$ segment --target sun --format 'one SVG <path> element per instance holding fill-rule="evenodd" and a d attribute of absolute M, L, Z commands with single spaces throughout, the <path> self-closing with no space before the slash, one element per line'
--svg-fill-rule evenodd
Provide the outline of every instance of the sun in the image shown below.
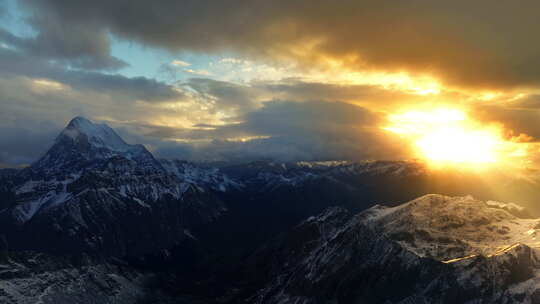
<path fill-rule="evenodd" d="M 473 131 L 452 127 L 433 130 L 418 139 L 415 144 L 425 157 L 431 161 L 444 162 L 467 163 L 493 163 L 497 161 L 497 151 L 498 139 L 492 133 L 484 131 Z"/>
<path fill-rule="evenodd" d="M 470 119 L 465 112 L 455 109 L 435 109 L 431 110 L 415 110 L 389 116 L 389 125 L 383 128 L 411 140 L 418 156 L 433 164 L 454 164 L 479 166 L 499 162 L 502 156 L 501 152 L 505 144 L 504 140 L 499 129 L 494 127 L 484 126 Z"/>

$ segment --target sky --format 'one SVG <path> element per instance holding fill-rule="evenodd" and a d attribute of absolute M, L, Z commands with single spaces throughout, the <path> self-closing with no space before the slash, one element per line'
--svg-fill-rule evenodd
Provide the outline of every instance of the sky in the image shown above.
<path fill-rule="evenodd" d="M 527 156 L 519 161 L 532 168 L 538 161 L 540 130 L 540 40 L 536 39 L 540 2 L 531 0 L 515 1 L 367 0 L 220 1 L 64 0 L 0 0 L 0 167 L 16 167 L 30 164 L 46 151 L 62 128 L 76 115 L 109 124 L 129 143 L 142 143 L 157 157 L 205 161 L 272 159 L 288 161 L 299 160 L 321 160 L 410 159 L 418 156 L 412 135 L 387 126 L 402 113 L 448 108 L 463 111 L 476 128 L 496 128 L 499 139 L 512 144 L 512 155 Z M 458 145 L 475 145 L 470 141 Z"/>

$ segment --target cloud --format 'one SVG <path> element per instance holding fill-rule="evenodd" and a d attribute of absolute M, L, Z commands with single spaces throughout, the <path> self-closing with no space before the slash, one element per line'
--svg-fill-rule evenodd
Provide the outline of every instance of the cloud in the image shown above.
<path fill-rule="evenodd" d="M 61 18 L 57 18 L 56 14 L 43 12 L 35 12 L 32 16 L 28 18 L 28 22 L 36 32 L 36 36 L 26 37 L 19 37 L 9 32 L 4 29 L 0 29 L 0 41 L 7 45 L 27 54 L 32 56 L 55 60 L 65 64 L 73 68 L 92 70 L 117 70 L 129 65 L 122 60 L 111 55 L 111 43 L 107 30 L 98 25 L 94 25 L 86 23 L 82 24 L 76 24 L 68 23 Z"/>
<path fill-rule="evenodd" d="M 2 2 L 0 2 L 0 18 L 4 18 L 8 13 L 7 12 L 6 3 Z"/>
<path fill-rule="evenodd" d="M 186 87 L 195 92 L 200 97 L 205 99 L 209 102 L 212 103 L 216 111 L 233 111 L 237 114 L 252 110 L 256 107 L 260 106 L 261 99 L 270 99 L 263 89 L 247 85 L 241 85 L 225 81 L 221 81 L 205 78 L 192 78 L 180 83 L 181 86 Z"/>
<path fill-rule="evenodd" d="M 182 93 L 177 90 L 172 86 L 155 80 L 142 77 L 129 78 L 121 75 L 106 74 L 102 73 L 73 70 L 67 70 L 63 66 L 52 63 L 39 57 L 22 54 L 12 50 L 0 48 L 0 75 L 9 76 L 23 76 L 35 78 L 45 78 L 59 82 L 80 90 L 91 90 L 110 94 L 111 97 L 126 96 L 135 100 L 142 100 L 151 102 L 182 98 Z"/>
<path fill-rule="evenodd" d="M 212 73 L 208 71 L 203 69 L 193 70 L 195 69 L 184 69 L 184 72 L 196 75 L 205 76 L 210 76 L 211 74 Z"/>
<path fill-rule="evenodd" d="M 262 108 L 247 113 L 242 117 L 243 123 L 215 127 L 210 130 L 197 130 L 198 138 L 216 138 L 199 144 L 186 143 L 164 144 L 155 151 L 159 156 L 183 158 L 199 160 L 203 159 L 224 160 L 243 160 L 267 158 L 281 160 L 313 160 L 346 159 L 358 160 L 374 158 L 381 159 L 396 159 L 405 158 L 407 154 L 406 148 L 390 135 L 382 131 L 378 126 L 381 116 L 364 108 L 341 102 L 312 101 L 308 102 L 272 101 L 264 104 Z M 244 136 L 257 138 L 249 141 L 231 140 L 226 138 L 240 138 Z"/>
<path fill-rule="evenodd" d="M 528 0 L 516 4 L 511 2 L 419 0 L 402 1 L 378 0 L 248 1 L 164 0 L 157 3 L 141 0 L 119 1 L 44 0 L 20 2 L 33 33 L 27 36 L 0 30 L 0 62 L 0 163 L 25 164 L 47 145 L 37 137 L 49 139 L 73 116 L 80 115 L 109 123 L 131 142 L 144 143 L 159 156 L 195 159 L 245 159 L 272 158 L 286 160 L 309 159 L 397 159 L 409 157 L 408 147 L 379 128 L 387 112 L 414 107 L 446 105 L 466 108 L 481 122 L 504 124 L 509 135 L 537 142 L 540 138 L 539 97 L 533 94 L 513 97 L 515 88 L 540 88 L 540 42 L 530 33 L 537 25 L 540 2 Z M 169 83 L 143 77 L 130 77 L 109 73 L 127 66 L 125 62 L 111 54 L 111 37 L 145 45 L 150 52 L 156 47 L 171 51 L 178 58 L 187 51 L 197 54 L 208 53 L 227 56 L 203 67 L 179 59 L 169 60 L 159 68 Z M 422 96 L 424 87 L 414 88 L 408 74 L 433 76 L 443 83 L 439 94 Z M 502 91 L 500 98 L 481 100 L 472 93 L 486 90 Z M 350 75 L 361 78 L 366 75 L 381 79 L 358 81 L 345 81 Z M 394 72 L 405 76 L 386 80 Z M 16 143 L 16 134 L 26 137 Z M 454 91 L 454 87 L 467 89 Z"/>
<path fill-rule="evenodd" d="M 524 108 L 514 107 L 510 105 L 477 105 L 472 108 L 473 115 L 476 119 L 490 123 L 496 123 L 504 125 L 508 137 L 517 136 L 523 134 L 530 138 L 530 141 L 540 142 L 540 109 L 536 108 Z"/>
<path fill-rule="evenodd" d="M 512 107 L 516 108 L 527 109 L 540 109 L 540 95 L 536 94 L 530 94 L 516 99 L 511 101 L 511 103 Z"/>
<path fill-rule="evenodd" d="M 289 78 L 278 81 L 254 81 L 251 85 L 257 88 L 266 90 L 269 96 L 279 99 L 305 101 L 312 100 L 339 101 L 345 101 L 369 107 L 373 109 L 392 108 L 398 105 L 402 106 L 410 104 L 432 103 L 433 99 L 431 96 L 424 96 L 403 91 L 384 87 L 377 85 L 340 84 L 319 82 L 309 82 L 294 78 Z M 443 100 L 449 97 L 445 94 L 440 94 L 436 99 Z"/>
<path fill-rule="evenodd" d="M 358 85 L 339 85 L 323 83 L 307 83 L 295 78 L 281 81 L 256 81 L 249 84 L 241 84 L 204 78 L 193 78 L 171 85 L 145 78 L 130 78 L 118 75 L 69 70 L 42 59 L 8 50 L 0 50 L 0 90 L 3 116 L 0 125 L 13 131 L 18 126 L 43 129 L 36 124 L 50 122 L 49 133 L 58 132 L 73 116 L 80 115 L 110 123 L 128 142 L 146 144 L 157 156 L 201 160 L 205 159 L 238 160 L 269 158 L 282 160 L 361 159 L 399 159 L 408 157 L 408 148 L 396 138 L 380 129 L 385 113 L 375 112 L 378 103 L 385 104 L 421 97 L 376 86 Z M 19 164 L 35 156 L 32 151 L 44 151 L 44 145 L 29 147 L 23 145 L 20 150 L 4 157 Z M 28 155 L 24 160 L 15 160 L 16 155 Z M 28 152 L 22 153 L 22 148 L 28 148 Z"/>
<path fill-rule="evenodd" d="M 128 142 L 146 144 L 157 156 L 201 160 L 243 160 L 269 158 L 282 160 L 373 159 L 401 159 L 410 157 L 409 148 L 398 139 L 380 129 L 386 113 L 378 112 L 404 105 L 433 104 L 432 97 L 374 85 L 356 85 L 305 81 L 299 77 L 274 80 L 257 80 L 241 83 L 203 78 L 193 78 L 170 84 L 142 77 L 130 77 L 93 71 L 67 69 L 62 62 L 50 61 L 47 56 L 13 49 L 0 49 L 0 136 L 0 163 L 17 165 L 26 164 L 39 156 L 67 121 L 77 114 L 104 121 L 115 127 Z M 511 101 L 508 106 L 496 105 L 474 109 L 481 120 L 503 122 L 510 128 L 529 135 L 535 140 L 540 134 L 534 105 L 536 98 L 531 95 Z M 436 98 L 459 102 L 467 97 L 441 94 Z M 225 59 L 225 63 L 247 64 L 239 59 Z M 4 41 L 17 38 L 4 31 Z M 26 140 L 15 141 L 17 134 L 23 134 Z M 167 62 L 169 68 L 184 70 Z"/>
<path fill-rule="evenodd" d="M 101 35 L 108 31 L 119 37 L 173 50 L 185 50 L 209 52 L 235 51 L 249 56 L 274 60 L 292 59 L 309 67 L 323 63 L 340 63 L 342 68 L 361 70 L 403 71 L 433 74 L 451 85 L 478 88 L 510 88 L 526 86 L 538 86 L 540 79 L 540 42 L 531 35 L 531 29 L 537 26 L 537 12 L 540 8 L 540 2 L 533 0 L 521 1 L 518 6 L 514 2 L 472 1 L 427 1 L 423 0 L 401 1 L 381 0 L 331 2 L 322 0 L 308 1 L 246 1 L 238 0 L 219 2 L 207 0 L 163 1 L 156 3 L 141 0 L 119 1 L 47 0 L 24 2 L 42 17 L 33 23 L 43 27 L 44 36 L 62 44 L 83 45 L 82 49 L 100 53 L 108 43 Z M 82 32 L 81 36 L 69 33 L 62 42 L 54 37 L 62 37 L 57 25 L 72 29 L 74 33 Z M 92 45 L 87 45 L 78 37 L 90 38 Z"/>
<path fill-rule="evenodd" d="M 179 77 L 182 73 L 196 75 L 192 77 L 201 76 L 211 76 L 214 74 L 208 70 L 202 69 L 195 69 L 185 68 L 191 65 L 190 63 L 178 60 L 173 60 L 172 62 L 167 64 L 163 64 L 159 67 L 158 72 L 162 78 L 167 80 L 170 82 L 176 82 L 180 78 L 185 78 L 183 77 Z"/>
<path fill-rule="evenodd" d="M 21 166 L 29 164 L 41 156 L 44 151 L 43 149 L 39 149 L 38 147 L 49 147 L 57 134 L 55 128 L 51 128 L 50 124 L 46 122 L 39 122 L 36 126 L 36 128 L 26 128 L 18 125 L 16 126 L 0 126 L 0 138 L 3 138 L 0 142 L 0 167 L 15 166 Z"/>
<path fill-rule="evenodd" d="M 179 67 L 186 67 L 191 65 L 190 63 L 180 60 L 173 60 L 171 63 L 171 65 Z"/>

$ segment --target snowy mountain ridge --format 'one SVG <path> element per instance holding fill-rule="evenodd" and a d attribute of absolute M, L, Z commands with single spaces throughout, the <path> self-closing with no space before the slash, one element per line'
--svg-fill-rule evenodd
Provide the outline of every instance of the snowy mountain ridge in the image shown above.
<path fill-rule="evenodd" d="M 410 202 L 394 207 L 387 207 L 379 206 L 373 207 L 358 215 L 359 221 L 376 229 L 380 229 L 391 238 L 396 240 L 409 250 L 420 256 L 434 258 L 442 261 L 465 257 L 482 255 L 489 256 L 516 244 L 524 244 L 532 248 L 540 248 L 540 219 L 531 218 L 525 213 L 523 208 L 514 204 L 489 201 L 485 202 L 475 199 L 471 196 L 459 197 L 452 197 L 432 194 L 423 196 Z M 517 206 L 519 213 L 511 213 Z"/>
<path fill-rule="evenodd" d="M 278 240 L 263 247 L 249 259 L 247 268 L 248 274 L 258 270 L 262 272 L 263 284 L 254 289 L 254 294 L 248 302 L 261 304 L 294 303 L 474 303 L 538 303 L 540 299 L 540 258 L 537 234 L 540 230 L 539 219 L 521 218 L 506 211 L 504 204 L 488 204 L 470 197 L 451 197 L 440 195 L 427 195 L 396 207 L 376 206 L 354 216 L 341 208 L 330 208 L 318 216 L 310 218 L 297 226 Z"/>

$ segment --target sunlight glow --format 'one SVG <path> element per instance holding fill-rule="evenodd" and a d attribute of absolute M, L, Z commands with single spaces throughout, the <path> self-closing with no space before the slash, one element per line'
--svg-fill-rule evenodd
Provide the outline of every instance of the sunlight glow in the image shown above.
<path fill-rule="evenodd" d="M 438 165 L 445 164 L 457 164 L 471 166 L 484 165 L 501 161 L 516 151 L 516 144 L 505 140 L 499 127 L 491 126 L 484 126 L 470 119 L 463 111 L 455 109 L 432 109 L 434 110 L 408 111 L 403 113 L 389 115 L 390 124 L 383 128 L 410 140 L 411 140 L 420 157 L 426 159 L 429 163 Z M 520 153 L 519 157 L 526 156 Z"/>
<path fill-rule="evenodd" d="M 473 131 L 452 127 L 439 128 L 429 132 L 416 141 L 416 145 L 429 160 L 438 162 L 445 161 L 475 163 L 491 163 L 497 161 L 496 152 L 496 148 L 499 140 L 495 135 L 488 131 Z"/>

